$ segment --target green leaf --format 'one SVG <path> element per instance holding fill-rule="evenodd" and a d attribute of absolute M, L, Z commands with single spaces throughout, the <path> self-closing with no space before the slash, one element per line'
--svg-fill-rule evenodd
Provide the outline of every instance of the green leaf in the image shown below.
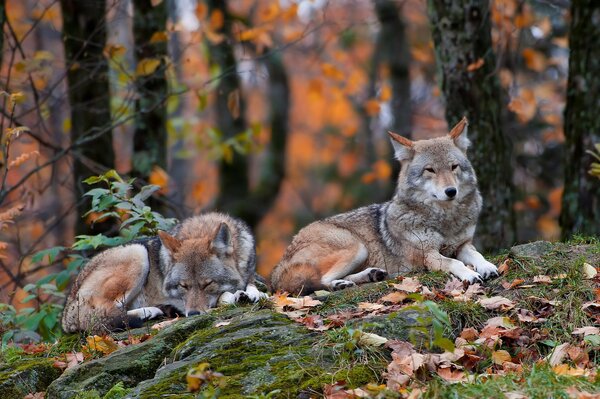
<path fill-rule="evenodd" d="M 36 294 L 31 294 L 22 299 L 20 303 L 26 303 L 38 297 L 37 296 Z"/>
<path fill-rule="evenodd" d="M 57 246 L 48 249 L 42 250 L 33 255 L 31 259 L 33 263 L 38 263 L 42 262 L 45 257 L 48 257 L 48 262 L 52 264 L 58 255 L 60 253 L 66 248 L 62 246 Z"/>
<path fill-rule="evenodd" d="M 589 344 L 595 347 L 596 347 L 600 346 L 600 335 L 595 334 L 591 334 L 584 337 L 584 341 Z"/>

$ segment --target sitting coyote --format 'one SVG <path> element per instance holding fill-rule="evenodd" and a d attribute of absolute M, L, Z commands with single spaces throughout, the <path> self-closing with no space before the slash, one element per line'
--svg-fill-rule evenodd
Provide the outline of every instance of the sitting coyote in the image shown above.
<path fill-rule="evenodd" d="M 429 270 L 443 270 L 471 283 L 497 274 L 497 267 L 486 260 L 475 248 L 472 241 L 482 204 L 475 173 L 465 154 L 470 143 L 467 137 L 467 121 L 464 117 L 447 136 L 428 140 L 412 141 L 390 132 L 396 159 L 402 164 L 395 194 L 391 201 L 364 207 L 312 223 L 300 230 L 271 274 L 271 283 L 274 290 L 286 291 L 293 294 L 305 294 L 320 289 L 338 290 L 361 283 L 384 280 L 388 274 L 402 274 L 423 266 Z M 474 270 L 465 265 L 473 265 Z"/>
<path fill-rule="evenodd" d="M 255 242 L 251 231 L 244 222 L 221 213 L 208 213 L 186 219 L 168 233 L 161 231 L 158 236 L 137 242 L 105 250 L 91 259 L 80 273 L 67 300 L 62 318 L 62 325 L 65 332 L 86 331 L 93 332 L 138 325 L 142 321 L 160 316 L 167 309 L 173 309 L 181 315 L 190 316 L 204 312 L 220 303 L 233 303 L 241 299 L 255 301 L 266 295 L 259 292 L 254 284 L 256 263 Z"/>

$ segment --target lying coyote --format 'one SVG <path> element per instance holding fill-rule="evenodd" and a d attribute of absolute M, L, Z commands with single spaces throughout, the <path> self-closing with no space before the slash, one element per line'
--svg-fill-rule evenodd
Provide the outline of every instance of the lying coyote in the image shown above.
<path fill-rule="evenodd" d="M 470 142 L 467 137 L 467 121 L 464 117 L 447 136 L 428 140 L 412 141 L 390 132 L 396 159 L 402 164 L 395 194 L 391 201 L 364 207 L 312 223 L 299 231 L 270 276 L 273 289 L 296 294 L 306 294 L 318 289 L 339 290 L 356 284 L 386 279 L 388 273 L 399 274 L 408 272 L 423 266 L 429 270 L 440 270 L 451 273 L 462 280 L 472 282 L 498 274 L 496 266 L 486 260 L 473 246 L 472 241 L 482 204 L 475 173 L 466 155 Z M 474 265 L 474 271 L 465 265 Z"/>

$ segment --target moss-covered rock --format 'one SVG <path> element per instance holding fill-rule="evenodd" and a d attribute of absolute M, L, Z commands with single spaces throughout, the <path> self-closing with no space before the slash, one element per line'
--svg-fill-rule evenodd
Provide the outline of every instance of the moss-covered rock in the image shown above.
<path fill-rule="evenodd" d="M 219 327 L 207 328 L 196 332 L 173 350 L 165 366 L 160 369 L 152 380 L 142 382 L 129 397 L 138 398 L 150 398 L 177 393 L 184 397 L 193 397 L 185 392 L 187 387 L 185 377 L 189 369 L 201 363 L 209 363 L 211 369 L 224 375 L 218 394 L 218 398 L 235 398 L 277 391 L 284 397 L 291 397 L 320 391 L 323 385 L 344 379 L 352 388 L 378 379 L 376 371 L 384 368 L 384 363 L 367 365 L 349 362 L 342 364 L 329 347 L 323 344 L 319 334 L 311 332 L 286 317 L 267 310 L 237 314 L 228 320 L 230 324 Z M 212 389 L 208 386 L 204 389 Z"/>
<path fill-rule="evenodd" d="M 213 323 L 214 317 L 210 315 L 203 315 L 185 319 L 165 329 L 151 339 L 138 345 L 133 345 L 119 350 L 108 356 L 85 363 L 68 370 L 48 387 L 47 394 L 49 398 L 72 398 L 82 391 L 95 390 L 102 396 L 121 380 L 125 387 L 133 387 L 141 381 L 152 377 L 165 358 L 177 344 L 184 340 L 193 331 L 207 327 Z"/>
<path fill-rule="evenodd" d="M 0 365 L 0 397 L 3 399 L 21 398 L 30 393 L 45 391 L 49 384 L 61 374 L 61 370 L 53 366 L 53 360 L 45 358 L 30 358 L 15 361 L 9 364 L 4 364 Z"/>

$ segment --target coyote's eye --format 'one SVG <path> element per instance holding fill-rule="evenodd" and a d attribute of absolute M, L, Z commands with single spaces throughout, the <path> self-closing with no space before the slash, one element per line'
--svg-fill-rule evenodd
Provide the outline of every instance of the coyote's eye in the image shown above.
<path fill-rule="evenodd" d="M 435 173 L 435 170 L 432 168 L 425 168 L 425 171 L 432 173 Z"/>
<path fill-rule="evenodd" d="M 457 169 L 456 168 L 460 165 L 457 164 L 453 164 L 455 165 L 452 165 L 452 169 L 453 171 Z"/>
<path fill-rule="evenodd" d="M 188 288 L 188 285 L 186 283 L 181 282 L 179 283 L 179 287 L 180 287 L 185 290 L 189 289 Z"/>

